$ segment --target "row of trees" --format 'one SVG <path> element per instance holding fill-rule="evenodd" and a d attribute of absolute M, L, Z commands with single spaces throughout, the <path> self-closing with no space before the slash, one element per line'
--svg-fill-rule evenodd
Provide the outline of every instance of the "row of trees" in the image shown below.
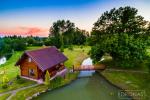
<path fill-rule="evenodd" d="M 49 39 L 48 37 L 50 45 L 54 45 L 59 48 L 61 47 L 62 50 L 65 47 L 63 46 L 72 45 L 82 45 L 86 43 L 86 39 L 89 35 L 89 33 L 87 31 L 79 29 L 80 28 L 75 27 L 75 24 L 71 22 L 68 19 L 67 21 L 63 20 L 58 20 L 58 21 L 53 23 L 52 27 L 50 27 L 50 28 L 49 32 L 50 30 Z"/>
<path fill-rule="evenodd" d="M 44 45 L 45 40 L 46 40 L 45 38 L 35 37 L 30 36 L 26 37 L 17 36 L 13 35 L 15 36 L 9 36 L 1 38 L 0 39 L 0 57 L 5 56 L 9 56 L 7 57 L 11 56 L 11 54 L 15 51 L 22 51 L 26 49 L 28 45 L 29 46 L 33 46 L 31 45 L 36 46 L 40 46 Z"/>
<path fill-rule="evenodd" d="M 143 17 L 137 14 L 138 12 L 138 10 L 134 8 L 128 6 L 126 7 L 121 7 L 118 9 L 116 9 L 114 8 L 109 11 L 104 12 L 100 18 L 94 24 L 91 35 L 90 44 L 92 45 L 92 49 L 90 53 L 92 58 L 96 62 L 100 61 L 101 57 L 107 53 L 111 55 L 116 64 L 116 66 L 127 67 L 132 67 L 136 66 L 141 63 L 146 59 L 147 59 L 146 50 L 150 42 L 150 24 L 147 20 L 146 22 Z"/>
<path fill-rule="evenodd" d="M 26 49 L 26 47 L 25 43 L 22 39 L 21 37 L 17 37 L 13 36 L 14 37 L 8 37 L 0 38 L 0 59 L 2 56 L 6 56 L 8 58 L 11 56 L 14 51 L 21 51 Z"/>

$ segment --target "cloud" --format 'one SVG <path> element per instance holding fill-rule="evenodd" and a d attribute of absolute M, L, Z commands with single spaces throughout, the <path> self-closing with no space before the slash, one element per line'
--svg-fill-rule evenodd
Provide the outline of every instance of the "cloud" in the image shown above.
<path fill-rule="evenodd" d="M 27 36 L 31 35 L 36 36 L 48 36 L 49 33 L 47 28 L 34 27 L 30 27 L 18 26 L 20 27 L 10 28 L 4 29 L 0 29 L 0 34 L 5 35 L 18 35 Z"/>
<path fill-rule="evenodd" d="M 33 36 L 38 35 L 43 35 L 41 34 L 45 35 L 43 34 L 48 33 L 48 29 L 41 28 L 37 27 L 18 27 L 22 30 L 25 31 L 26 36 L 27 35 L 35 35 Z"/>

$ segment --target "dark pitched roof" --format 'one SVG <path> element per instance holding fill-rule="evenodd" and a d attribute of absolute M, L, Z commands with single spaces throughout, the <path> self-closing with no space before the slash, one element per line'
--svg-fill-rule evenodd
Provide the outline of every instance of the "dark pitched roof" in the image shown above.
<path fill-rule="evenodd" d="M 29 51 L 25 51 L 23 55 L 22 56 L 15 65 L 18 66 L 16 65 L 20 65 L 21 60 L 24 59 L 25 54 L 26 55 L 30 57 L 38 66 L 42 71 L 44 71 L 58 64 L 67 60 L 68 58 L 61 53 L 57 48 L 53 46 L 53 47 L 44 48 L 36 50 Z"/>

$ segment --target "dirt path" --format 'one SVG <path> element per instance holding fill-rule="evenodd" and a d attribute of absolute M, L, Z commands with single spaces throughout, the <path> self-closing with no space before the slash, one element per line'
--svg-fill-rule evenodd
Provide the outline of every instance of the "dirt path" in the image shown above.
<path fill-rule="evenodd" d="M 24 87 L 14 90 L 2 93 L 0 93 L 0 96 L 2 96 L 2 95 L 11 93 L 11 94 L 7 99 L 7 100 L 11 100 L 11 96 L 12 98 L 15 94 L 16 95 L 17 92 L 21 90 L 22 90 L 33 87 L 38 86 L 40 84 L 36 84 L 32 85 Z"/>

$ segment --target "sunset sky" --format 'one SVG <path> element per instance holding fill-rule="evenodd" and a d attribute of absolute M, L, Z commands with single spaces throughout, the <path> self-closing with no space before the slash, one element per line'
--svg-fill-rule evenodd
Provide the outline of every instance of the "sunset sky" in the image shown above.
<path fill-rule="evenodd" d="M 75 23 L 75 25 L 81 29 L 84 29 L 90 32 L 93 26 L 93 23 L 97 21 L 97 20 L 101 15 L 102 13 L 115 7 L 117 8 L 123 6 L 129 6 L 134 7 L 138 9 L 140 15 L 142 15 L 145 19 L 150 21 L 150 0 L 0 0 L 0 36 L 11 35 L 20 35 L 25 36 L 29 35 L 38 36 L 48 36 L 49 32 L 49 29 L 53 22 L 54 22 L 60 19 L 68 19 Z"/>

